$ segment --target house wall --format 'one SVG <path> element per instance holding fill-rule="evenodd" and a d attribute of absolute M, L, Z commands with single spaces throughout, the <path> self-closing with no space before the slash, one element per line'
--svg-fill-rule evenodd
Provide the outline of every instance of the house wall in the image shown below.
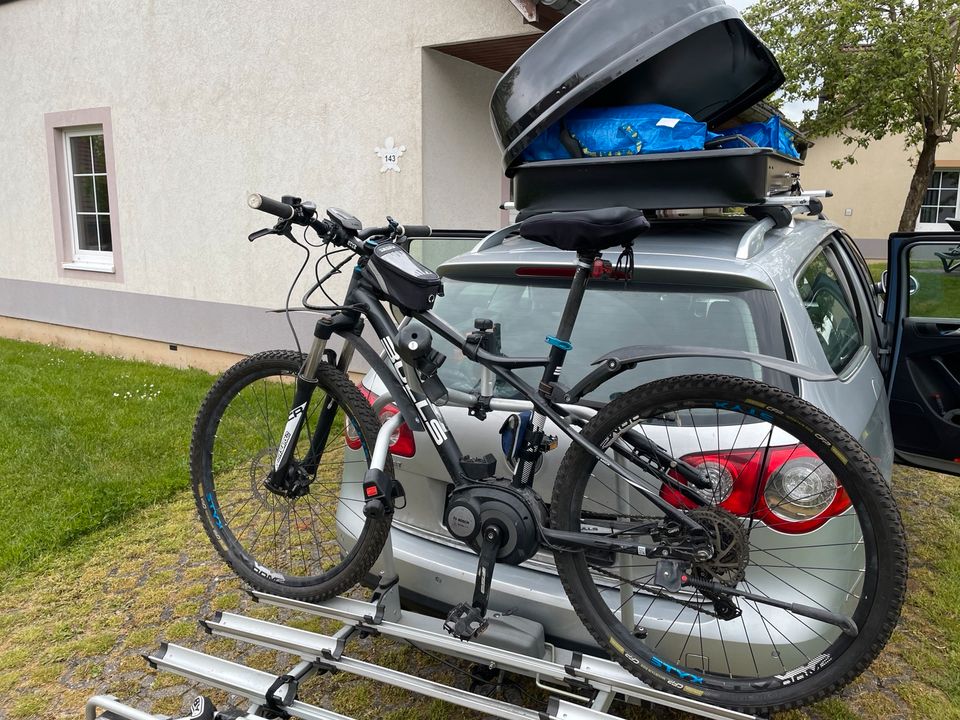
<path fill-rule="evenodd" d="M 844 156 L 852 150 L 838 137 L 819 138 L 809 151 L 802 173 L 804 187 L 810 189 L 831 189 L 835 196 L 824 200 L 825 214 L 838 222 L 860 243 L 866 253 L 873 257 L 886 257 L 886 238 L 897 229 L 913 171 L 911 163 L 918 152 L 912 148 L 906 148 L 903 136 L 889 136 L 855 152 L 857 163 L 837 169 L 830 162 Z M 937 153 L 937 166 L 960 168 L 960 139 L 942 146 Z"/>
<path fill-rule="evenodd" d="M 157 296 L 174 303 L 137 303 L 147 308 L 132 332 L 171 343 L 170 325 L 193 325 L 187 334 L 195 338 L 204 328 L 192 319 L 197 302 L 259 308 L 282 306 L 289 283 L 304 257 L 286 241 L 272 236 L 249 245 L 245 235 L 269 223 L 268 217 L 246 208 L 245 197 L 254 190 L 276 198 L 287 192 L 346 209 L 372 225 L 388 213 L 404 221 L 438 223 L 430 214 L 451 204 L 427 199 L 424 192 L 446 189 L 455 172 L 445 167 L 444 152 L 424 157 L 424 89 L 443 85 L 429 69 L 424 83 L 424 46 L 532 32 L 508 0 L 478 0 L 452 5 L 446 0 L 353 0 L 349 3 L 311 0 L 212 2 L 92 0 L 68 4 L 52 0 L 20 0 L 0 5 L 0 96 L 8 100 L 1 104 L 0 173 L 0 286 L 0 315 L 33 318 L 28 309 L 62 297 L 64 287 Z M 64 277 L 57 266 L 44 114 L 97 107 L 111 109 L 122 281 L 115 282 L 101 276 Z M 398 172 L 382 172 L 374 151 L 389 135 L 406 147 Z M 104 301 L 111 313 L 90 317 L 87 326 L 116 333 L 123 307 Z M 478 113 L 489 97 L 490 77 L 459 70 L 462 81 L 478 81 L 478 98 L 468 98 Z M 486 218 L 472 211 L 480 205 L 462 203 L 464 223 Z M 484 185 L 479 174 L 460 187 L 464 196 Z M 81 305 L 69 302 L 64 324 L 85 313 Z M 472 162 L 450 151 L 450 163 L 457 169 Z M 424 179 L 424 168 L 429 162 L 443 184 Z M 434 111 L 425 115 L 439 133 L 444 125 Z"/>
<path fill-rule="evenodd" d="M 491 229 L 499 228 L 503 173 L 500 150 L 491 127 L 489 102 L 500 74 L 474 64 L 428 49 L 423 56 L 423 158 L 424 164 L 423 213 L 435 227 Z"/>

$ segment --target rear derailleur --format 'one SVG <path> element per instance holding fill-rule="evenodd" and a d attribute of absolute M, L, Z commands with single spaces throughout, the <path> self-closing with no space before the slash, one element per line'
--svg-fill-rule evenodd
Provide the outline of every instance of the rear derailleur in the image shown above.
<path fill-rule="evenodd" d="M 740 617 L 741 611 L 731 599 L 730 595 L 721 591 L 719 583 L 698 582 L 694 576 L 701 574 L 686 561 L 665 559 L 659 559 L 656 567 L 654 585 L 670 592 L 678 592 L 684 587 L 694 587 L 705 597 L 712 601 L 714 608 L 714 613 L 720 620 L 732 620 Z"/>
<path fill-rule="evenodd" d="M 670 592 L 677 592 L 683 587 L 693 587 L 713 603 L 715 615 L 722 620 L 732 620 L 740 617 L 741 611 L 731 598 L 739 593 L 733 589 L 744 579 L 749 558 L 748 539 L 741 525 L 726 511 L 719 508 L 700 508 L 690 511 L 689 515 L 701 525 L 712 549 L 708 556 L 697 552 L 692 560 L 662 558 L 658 560 L 654 584 Z"/>

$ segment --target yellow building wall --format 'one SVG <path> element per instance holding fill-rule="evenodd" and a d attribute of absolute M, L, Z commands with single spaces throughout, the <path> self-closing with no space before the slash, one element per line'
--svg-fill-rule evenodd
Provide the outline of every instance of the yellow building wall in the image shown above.
<path fill-rule="evenodd" d="M 801 176 L 804 189 L 831 189 L 835 197 L 824 200 L 825 214 L 846 228 L 854 238 L 863 239 L 885 238 L 897 229 L 913 171 L 912 162 L 919 150 L 905 147 L 904 136 L 891 136 L 872 143 L 868 148 L 855 150 L 856 163 L 835 170 L 830 161 L 843 157 L 852 150 L 837 137 L 818 138 L 810 149 Z M 960 139 L 942 146 L 937 153 L 937 167 L 960 168 Z"/>

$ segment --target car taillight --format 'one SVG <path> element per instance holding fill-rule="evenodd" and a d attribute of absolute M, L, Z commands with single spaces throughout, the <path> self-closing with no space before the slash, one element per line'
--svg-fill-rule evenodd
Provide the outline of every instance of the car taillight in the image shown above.
<path fill-rule="evenodd" d="M 392 454 L 404 457 L 413 457 L 416 452 L 415 440 L 412 432 L 406 423 L 402 423 L 391 436 L 391 443 L 390 450 Z M 354 451 L 360 449 L 362 442 L 356 428 L 348 422 L 344 429 L 344 436 L 347 446 Z M 394 404 L 387 404 L 379 413 L 379 421 L 383 424 L 390 416 L 398 414 L 399 410 Z M 360 383 L 357 388 L 372 406 L 379 397 Z"/>
<path fill-rule="evenodd" d="M 813 531 L 850 507 L 849 497 L 839 485 L 832 471 L 804 444 L 788 446 L 690 454 L 680 459 L 699 470 L 712 487 L 699 492 L 735 515 L 762 521 L 769 527 L 785 533 L 796 534 Z M 675 488 L 663 484 L 660 496 L 677 507 L 692 509 L 696 505 Z M 687 482 L 675 471 L 671 470 L 668 475 L 683 484 Z"/>

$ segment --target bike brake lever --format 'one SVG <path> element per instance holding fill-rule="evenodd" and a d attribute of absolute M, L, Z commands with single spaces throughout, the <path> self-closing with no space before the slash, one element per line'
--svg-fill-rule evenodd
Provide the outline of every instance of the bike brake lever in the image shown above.
<path fill-rule="evenodd" d="M 276 234 L 275 228 L 266 228 L 259 230 L 252 233 L 248 236 L 248 241 L 252 242 L 264 236 L 271 234 Z"/>

